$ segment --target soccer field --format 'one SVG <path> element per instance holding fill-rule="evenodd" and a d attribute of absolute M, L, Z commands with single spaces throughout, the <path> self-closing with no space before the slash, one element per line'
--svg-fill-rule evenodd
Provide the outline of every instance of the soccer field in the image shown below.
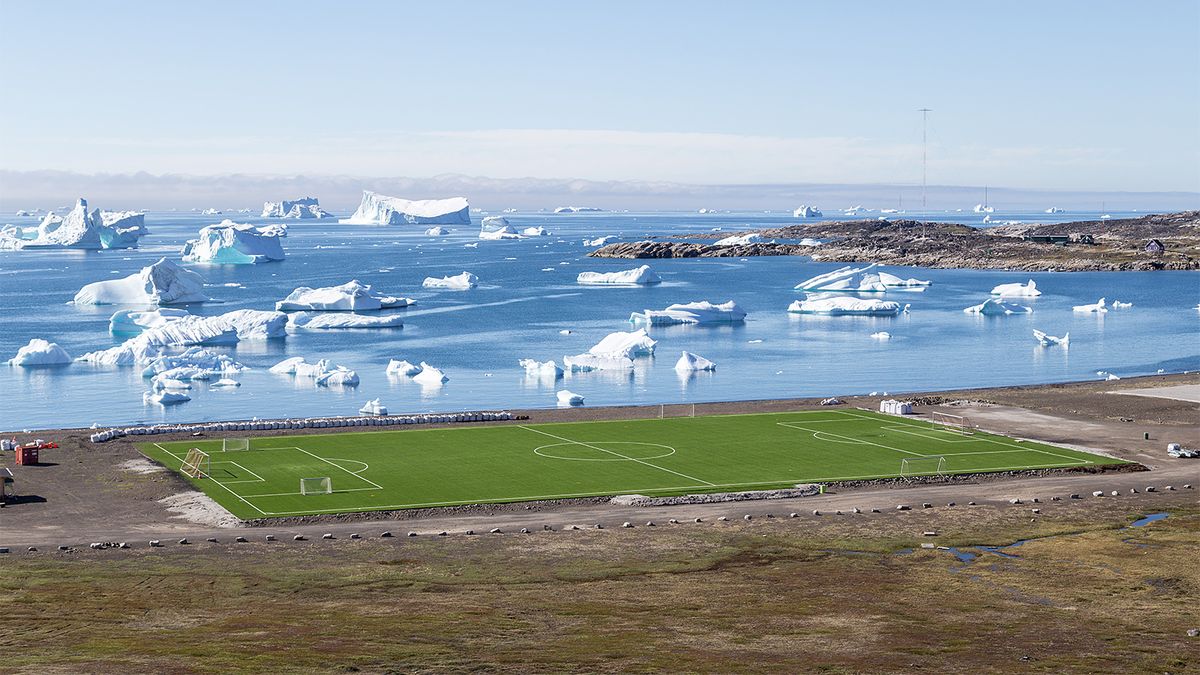
<path fill-rule="evenodd" d="M 178 472 L 191 447 L 207 453 L 206 477 L 186 479 L 242 519 L 623 494 L 663 495 L 788 487 L 797 484 L 921 475 L 988 472 L 1123 463 L 1107 457 L 980 432 L 967 434 L 926 421 L 858 410 L 814 411 L 679 418 L 445 428 L 253 438 L 245 451 L 223 451 L 222 439 L 138 444 L 144 454 Z M 301 493 L 301 479 L 326 478 L 333 492 Z"/>

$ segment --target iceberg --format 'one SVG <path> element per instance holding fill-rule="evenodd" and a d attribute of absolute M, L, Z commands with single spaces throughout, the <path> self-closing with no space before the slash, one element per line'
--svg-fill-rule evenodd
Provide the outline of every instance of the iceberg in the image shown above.
<path fill-rule="evenodd" d="M 616 236 L 604 236 L 598 238 L 589 240 L 585 238 L 582 242 L 584 246 L 595 247 L 601 247 L 606 245 L 609 243 L 618 239 Z"/>
<path fill-rule="evenodd" d="M 386 196 L 370 191 L 364 190 L 361 202 L 355 213 L 350 218 L 338 220 L 343 224 L 387 225 L 411 224 L 470 224 L 469 202 L 465 197 L 429 200 L 411 200 Z"/>
<path fill-rule="evenodd" d="M 550 236 L 551 233 L 543 227 L 539 226 L 531 226 L 522 230 L 520 234 L 527 237 L 544 236 Z"/>
<path fill-rule="evenodd" d="M 166 391 L 165 389 L 157 391 L 147 391 L 143 393 L 143 401 L 147 404 L 155 404 L 165 406 L 186 402 L 192 399 L 185 393 Z"/>
<path fill-rule="evenodd" d="M 589 353 L 586 353 L 574 356 L 563 356 L 564 369 L 573 372 L 610 371 L 624 371 L 631 370 L 636 366 L 631 358 L 621 356 L 611 357 L 594 355 Z"/>
<path fill-rule="evenodd" d="M 890 340 L 892 336 L 889 332 L 884 331 L 880 331 L 872 334 L 869 336 L 873 339 L 879 340 L 883 341 Z"/>
<path fill-rule="evenodd" d="M 693 353 L 686 351 L 682 351 L 680 359 L 676 363 L 674 369 L 679 372 L 715 371 L 717 365 L 711 361 Z"/>
<path fill-rule="evenodd" d="M 746 245 L 756 243 L 762 243 L 766 240 L 757 232 L 752 232 L 740 235 L 732 235 L 718 240 L 713 243 L 714 246 L 729 246 Z"/>
<path fill-rule="evenodd" d="M 279 238 L 286 235 L 286 226 L 276 225 L 257 227 L 247 224 L 239 224 L 227 219 L 219 224 L 206 226 L 200 229 L 198 239 L 187 240 L 181 252 L 183 261 L 219 264 L 247 264 L 283 260 L 285 256 Z"/>
<path fill-rule="evenodd" d="M 413 381 L 427 387 L 436 386 L 440 386 L 450 379 L 441 370 L 430 365 L 423 361 L 420 364 L 421 371 L 412 377 Z"/>
<path fill-rule="evenodd" d="M 594 356 L 609 358 L 622 358 L 631 359 L 637 356 L 646 356 L 653 355 L 657 342 L 648 336 L 645 328 L 630 332 L 615 332 L 611 333 L 587 351 Z"/>
<path fill-rule="evenodd" d="M 478 238 L 482 240 L 494 240 L 521 239 L 522 237 L 509 223 L 507 219 L 501 216 L 490 216 L 484 218 L 481 223 L 481 227 Z"/>
<path fill-rule="evenodd" d="M 298 287 L 283 300 L 276 302 L 276 309 L 280 311 L 371 311 L 389 308 L 406 307 L 416 302 L 409 298 L 376 295 L 369 285 L 353 280 L 339 286 L 316 288 Z"/>
<path fill-rule="evenodd" d="M 987 213 L 989 214 L 994 212 L 994 207 L 988 206 L 983 205 L 985 204 L 976 204 L 973 208 L 974 213 Z"/>
<path fill-rule="evenodd" d="M 379 398 L 369 400 L 359 409 L 359 413 L 364 415 L 379 416 L 386 416 L 388 413 L 386 406 L 381 403 Z"/>
<path fill-rule="evenodd" d="M 234 328 L 240 340 L 262 340 L 282 338 L 286 336 L 286 328 L 288 321 L 288 315 L 278 311 L 243 309 L 222 314 L 217 317 L 227 323 Z"/>
<path fill-rule="evenodd" d="M 833 297 L 811 297 L 807 299 L 794 301 L 787 309 L 790 313 L 817 314 L 835 316 L 847 315 L 852 316 L 896 316 L 907 309 L 907 305 L 902 306 L 899 302 L 874 299 L 866 299 L 843 296 Z"/>
<path fill-rule="evenodd" d="M 304 357 L 293 357 L 284 360 L 269 369 L 269 372 L 277 374 L 288 374 L 300 377 L 313 379 L 318 386 L 358 386 L 359 378 L 355 372 L 346 367 L 333 365 L 328 359 L 322 359 L 314 364 L 308 363 Z"/>
<path fill-rule="evenodd" d="M 582 272 L 577 277 L 577 283 L 588 285 L 630 285 L 639 284 L 643 285 L 661 283 L 661 278 L 647 265 L 643 265 L 637 268 L 616 272 L 601 273 L 597 272 Z"/>
<path fill-rule="evenodd" d="M 14 366 L 22 366 L 27 367 L 64 365 L 73 362 L 71 357 L 59 344 L 36 338 L 30 340 L 28 344 L 18 349 L 17 353 L 8 363 Z"/>
<path fill-rule="evenodd" d="M 568 390 L 561 390 L 556 393 L 558 404 L 560 406 L 580 406 L 584 404 L 584 397 Z"/>
<path fill-rule="evenodd" d="M 142 376 L 147 379 L 166 373 L 173 372 L 178 373 L 182 369 L 208 371 L 209 375 L 220 374 L 230 374 L 245 371 L 246 367 L 226 354 L 217 353 L 201 347 L 189 347 L 180 353 L 173 355 L 165 355 L 154 358 L 142 371 Z M 208 377 L 193 377 L 188 379 L 208 379 Z"/>
<path fill-rule="evenodd" d="M 210 299 L 203 291 L 205 281 L 199 274 L 183 268 L 166 258 L 161 259 L 137 273 L 121 279 L 96 282 L 84 286 L 74 297 L 74 304 L 125 304 L 148 305 L 175 304 L 206 302 Z"/>
<path fill-rule="evenodd" d="M 395 374 L 410 377 L 414 376 L 421 372 L 422 367 L 403 360 L 390 360 L 385 371 L 388 374 Z"/>
<path fill-rule="evenodd" d="M 241 385 L 239 381 L 228 378 L 221 378 L 209 385 L 210 388 L 241 387 Z"/>
<path fill-rule="evenodd" d="M 261 217 L 266 218 L 314 219 L 322 219 L 332 217 L 329 213 L 321 208 L 317 198 L 309 197 L 304 197 L 296 200 L 284 200 L 280 202 L 265 202 Z"/>
<path fill-rule="evenodd" d="M 110 317 L 110 332 L 114 334 L 138 334 L 147 329 L 158 328 L 168 323 L 190 315 L 185 309 L 163 308 L 153 310 L 119 310 Z"/>
<path fill-rule="evenodd" d="M 931 286 L 933 282 L 920 280 L 914 278 L 904 279 L 890 273 L 879 271 L 877 274 L 881 283 L 888 289 L 911 289 L 922 290 L 926 287 Z"/>
<path fill-rule="evenodd" d="M 593 207 L 565 206 L 555 208 L 554 213 L 557 214 L 565 214 L 589 212 L 600 212 L 604 209 Z"/>
<path fill-rule="evenodd" d="M 533 359 L 520 359 L 519 364 L 525 371 L 527 376 L 555 380 L 563 377 L 564 371 L 552 360 L 544 362 L 539 362 Z"/>
<path fill-rule="evenodd" d="M 34 238 L 26 238 L 26 230 L 6 230 L 0 237 L 0 249 L 13 250 L 28 248 L 73 248 L 94 250 L 107 249 L 136 248 L 140 238 L 149 233 L 144 224 L 144 214 L 132 211 L 112 212 L 95 209 L 89 212 L 86 199 L 80 198 L 74 208 L 63 218 L 50 211 L 35 230 L 27 230 Z"/>
<path fill-rule="evenodd" d="M 822 217 L 823 215 L 821 211 L 815 207 L 804 205 L 802 205 L 793 211 L 793 217 L 798 218 L 813 218 Z"/>
<path fill-rule="evenodd" d="M 443 236 L 448 235 L 450 231 L 440 226 L 435 226 L 426 230 L 425 230 L 424 234 L 428 236 Z"/>
<path fill-rule="evenodd" d="M 1079 313 L 1107 313 L 1108 311 L 1105 298 L 1101 298 L 1097 303 L 1084 305 L 1074 306 L 1072 311 Z"/>
<path fill-rule="evenodd" d="M 1058 345 L 1065 347 L 1069 347 L 1069 332 L 1060 337 L 1051 336 L 1039 330 L 1033 329 L 1033 337 L 1038 341 L 1041 346 L 1046 347 Z"/>
<path fill-rule="evenodd" d="M 439 289 L 467 290 L 474 288 L 478 285 L 478 278 L 473 274 L 465 271 L 458 275 L 440 278 L 429 277 L 425 278 L 422 285 L 424 288 Z"/>
<path fill-rule="evenodd" d="M 996 295 L 1004 297 L 1035 297 L 1043 294 L 1037 288 L 1035 281 L 1031 279 L 1026 284 L 1016 283 L 1000 284 L 992 289 L 991 295 Z"/>
<path fill-rule="evenodd" d="M 1057 207 L 1050 207 L 1043 212 L 1049 214 L 1057 214 L 1065 212 L 1065 210 Z"/>
<path fill-rule="evenodd" d="M 746 313 L 731 300 L 721 304 L 703 301 L 670 305 L 663 310 L 645 310 L 641 313 L 632 313 L 629 320 L 632 323 L 645 323 L 651 325 L 695 324 L 734 323 L 744 321 Z"/>
<path fill-rule="evenodd" d="M 315 384 L 319 386 L 357 386 L 361 382 L 356 372 L 344 366 L 338 366 L 333 369 L 325 372 L 319 375 L 315 378 Z"/>
<path fill-rule="evenodd" d="M 299 328 L 312 329 L 346 329 L 399 327 L 403 325 L 403 317 L 396 314 L 381 316 L 368 316 L 342 313 L 336 314 L 312 314 L 304 312 L 300 312 L 291 316 L 291 324 Z"/>
<path fill-rule="evenodd" d="M 221 215 L 222 211 L 215 208 L 207 208 L 200 212 L 203 215 Z"/>
<path fill-rule="evenodd" d="M 1129 302 L 1122 302 L 1115 299 L 1110 305 L 1112 309 L 1128 309 L 1133 307 L 1133 303 Z"/>
<path fill-rule="evenodd" d="M 962 312 L 972 314 L 978 314 L 986 316 L 1001 316 L 1024 313 L 1032 313 L 1032 308 L 1014 303 L 1009 303 L 994 299 L 989 299 L 978 305 L 966 308 Z"/>
<path fill-rule="evenodd" d="M 857 268 L 846 266 L 824 274 L 818 275 L 796 285 L 793 289 L 814 292 L 847 292 L 852 293 L 875 292 L 884 292 L 888 289 L 881 280 L 880 275 L 873 271 L 877 264 L 872 264 L 865 267 Z"/>
<path fill-rule="evenodd" d="M 240 340 L 260 340 L 284 337 L 286 333 L 287 315 L 281 312 L 254 310 L 237 310 L 216 316 L 204 317 L 192 315 L 183 310 L 163 308 L 151 311 L 120 310 L 110 317 L 110 332 L 117 334 L 138 334 L 148 330 L 154 330 L 155 340 L 160 344 L 233 344 Z"/>

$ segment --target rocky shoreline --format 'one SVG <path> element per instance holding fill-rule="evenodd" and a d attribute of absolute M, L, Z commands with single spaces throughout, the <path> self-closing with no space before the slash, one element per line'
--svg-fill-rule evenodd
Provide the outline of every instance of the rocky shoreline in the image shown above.
<path fill-rule="evenodd" d="M 1037 225 L 1008 225 L 982 229 L 956 224 L 903 220 L 887 221 L 832 221 L 761 230 L 761 237 L 770 241 L 724 246 L 706 242 L 728 233 L 700 233 L 668 238 L 610 244 L 590 253 L 592 257 L 644 259 L 720 257 L 810 256 L 815 260 L 835 262 L 874 262 L 889 265 L 937 268 L 1004 269 L 1031 271 L 1101 271 L 1200 270 L 1200 210 L 1167 215 L 1149 215 L 1138 218 Z M 825 241 L 817 246 L 794 243 L 806 238 Z M 1164 251 L 1146 250 L 1151 239 L 1162 244 Z"/>

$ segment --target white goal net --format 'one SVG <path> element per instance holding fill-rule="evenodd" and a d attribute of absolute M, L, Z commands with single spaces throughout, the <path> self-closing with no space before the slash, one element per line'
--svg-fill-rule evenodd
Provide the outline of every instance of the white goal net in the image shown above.
<path fill-rule="evenodd" d="M 181 464 L 180 471 L 190 477 L 199 479 L 209 477 L 210 473 L 210 458 L 208 454 L 196 448 L 190 448 Z"/>
<path fill-rule="evenodd" d="M 941 476 L 946 475 L 946 460 L 944 456 L 931 456 L 929 457 L 919 457 L 905 458 L 901 460 L 900 476 L 906 479 L 923 476 Z"/>
<path fill-rule="evenodd" d="M 939 412 L 931 412 L 931 421 L 935 424 L 939 425 L 953 431 L 966 435 L 973 434 L 973 428 L 969 418 L 963 416 Z"/>
<path fill-rule="evenodd" d="M 300 478 L 300 491 L 302 495 L 321 494 L 328 494 L 332 493 L 331 477 L 317 477 L 313 478 Z"/>
<path fill-rule="evenodd" d="M 225 438 L 223 441 L 222 450 L 226 452 L 243 451 L 248 451 L 250 446 L 248 438 Z"/>

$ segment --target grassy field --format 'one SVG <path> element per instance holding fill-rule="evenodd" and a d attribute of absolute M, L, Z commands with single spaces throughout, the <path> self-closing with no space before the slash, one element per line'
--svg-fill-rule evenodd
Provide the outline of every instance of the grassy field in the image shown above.
<path fill-rule="evenodd" d="M 219 439 L 139 444 L 145 455 L 177 471 L 190 447 L 209 453 L 209 477 L 189 480 L 238 517 L 256 518 L 636 493 L 658 495 L 788 487 L 800 483 L 895 477 L 902 474 L 969 473 L 1121 463 L 1111 458 L 979 432 L 967 435 L 923 421 L 854 410 L 823 411 L 531 425 L 515 425 L 253 438 L 248 451 L 225 452 Z M 326 494 L 300 494 L 300 479 L 329 477 L 333 492 Z"/>

